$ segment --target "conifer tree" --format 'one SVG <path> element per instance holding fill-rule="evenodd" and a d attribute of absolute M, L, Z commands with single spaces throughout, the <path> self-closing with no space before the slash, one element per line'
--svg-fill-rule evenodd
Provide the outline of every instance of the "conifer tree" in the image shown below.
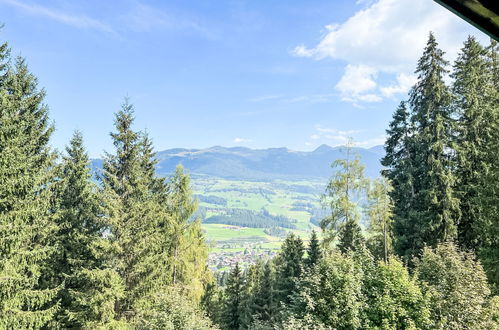
<path fill-rule="evenodd" d="M 125 290 L 125 296 L 117 302 L 115 308 L 120 319 L 130 320 L 137 309 L 147 309 L 153 292 L 164 291 L 169 283 L 168 278 L 169 268 L 168 255 L 160 252 L 157 248 L 166 245 L 164 231 L 167 227 L 167 214 L 159 202 L 163 200 L 161 194 L 156 193 L 156 182 L 150 171 L 151 165 L 147 163 L 147 159 L 152 162 L 153 157 L 145 150 L 142 135 L 132 129 L 134 119 L 133 114 L 133 107 L 126 99 L 121 110 L 116 115 L 115 123 L 116 132 L 111 134 L 117 154 L 107 154 L 104 164 L 102 180 L 111 232 L 111 239 L 116 247 L 116 269 L 123 282 Z"/>
<path fill-rule="evenodd" d="M 412 206 L 415 201 L 415 157 L 414 128 L 406 102 L 401 102 L 399 106 L 395 112 L 387 130 L 387 139 L 385 143 L 385 155 L 382 159 L 381 164 L 387 168 L 381 172 L 390 181 L 393 187 L 390 193 L 390 196 L 393 202 L 393 230 L 395 238 L 394 245 L 398 251 L 404 251 L 410 244 L 412 228 L 413 222 L 409 221 Z"/>
<path fill-rule="evenodd" d="M 58 206 L 57 221 L 58 225 L 57 240 L 57 251 L 54 259 L 56 275 L 62 288 L 59 293 L 61 308 L 58 314 L 58 320 L 62 328 L 83 328 L 109 325 L 113 323 L 114 317 L 114 301 L 120 296 L 122 289 L 119 277 L 110 267 L 109 257 L 110 252 L 107 240 L 102 237 L 106 226 L 101 217 L 103 210 L 97 188 L 91 180 L 91 175 L 89 165 L 89 159 L 83 147 L 82 133 L 76 132 L 66 150 L 67 155 L 63 157 L 60 173 L 60 180 L 56 185 Z"/>
<path fill-rule="evenodd" d="M 393 189 L 386 178 L 381 178 L 374 181 L 368 192 L 368 196 L 369 202 L 367 212 L 369 216 L 370 224 L 368 229 L 371 235 L 369 240 L 374 247 L 372 252 L 386 263 L 392 251 L 392 228 L 393 204 L 389 194 Z"/>
<path fill-rule="evenodd" d="M 319 261 L 322 257 L 322 253 L 319 241 L 315 230 L 313 230 L 311 234 L 310 239 L 309 245 L 307 251 L 307 257 L 304 262 L 304 263 L 307 267 L 309 269 L 313 268 Z"/>
<path fill-rule="evenodd" d="M 439 48 L 434 36 L 431 32 L 428 41 L 417 67 L 418 81 L 411 90 L 409 103 L 412 109 L 412 121 L 415 128 L 414 140 L 415 152 L 413 165 L 414 169 L 414 198 L 407 218 L 395 220 L 407 223 L 398 227 L 407 228 L 404 237 L 397 243 L 398 253 L 408 260 L 412 257 L 419 254 L 424 245 L 434 246 L 440 242 L 456 238 L 457 232 L 456 227 L 459 214 L 458 203 L 453 188 L 455 184 L 455 178 L 452 171 L 454 165 L 452 149 L 452 143 L 455 126 L 454 115 L 450 106 L 451 96 L 449 89 L 445 84 L 444 79 L 447 63 L 443 58 L 444 52 Z"/>
<path fill-rule="evenodd" d="M 493 108 L 492 102 L 495 91 L 489 79 L 490 68 L 487 63 L 486 50 L 477 42 L 475 38 L 470 36 L 466 41 L 454 65 L 454 71 L 452 75 L 454 79 L 453 90 L 455 109 L 459 115 L 457 141 L 457 174 L 458 181 L 456 185 L 459 199 L 461 215 L 458 227 L 459 241 L 462 246 L 468 249 L 476 249 L 480 243 L 479 231 L 480 217 L 483 213 L 480 209 L 481 205 L 477 201 L 478 192 L 481 178 L 492 164 L 488 164 L 487 154 L 490 147 L 489 143 L 494 133 Z"/>
<path fill-rule="evenodd" d="M 242 297 L 243 283 L 242 274 L 238 263 L 232 268 L 232 269 L 227 279 L 227 283 L 225 291 L 225 300 L 223 320 L 224 328 L 227 329 L 238 329 L 242 323 Z"/>
<path fill-rule="evenodd" d="M 273 268 L 273 264 L 271 261 L 267 261 L 264 266 L 260 281 L 254 296 L 254 312 L 253 317 L 257 320 L 264 323 L 272 320 L 274 313 L 276 309 L 275 300 L 275 273 Z"/>
<path fill-rule="evenodd" d="M 492 128 L 487 140 L 484 144 L 486 148 L 485 163 L 488 164 L 480 178 L 476 201 L 481 212 L 480 222 L 478 226 L 478 231 L 480 239 L 480 248 L 478 252 L 490 282 L 494 285 L 493 289 L 497 294 L 499 291 L 499 189 L 497 189 L 499 178 L 499 43 L 491 39 L 491 43 L 487 50 L 487 62 L 489 74 L 489 83 L 493 92 L 490 97 L 490 104 L 491 108 L 489 114 L 488 125 Z"/>
<path fill-rule="evenodd" d="M 331 209 L 331 215 L 322 220 L 320 224 L 325 234 L 324 240 L 327 245 L 333 242 L 339 237 L 339 247 L 344 252 L 358 249 L 363 243 L 362 231 L 358 223 L 360 216 L 357 203 L 355 200 L 365 188 L 366 182 L 364 175 L 364 167 L 360 162 L 359 156 L 353 154 L 352 148 L 353 144 L 351 139 L 345 147 L 346 158 L 334 161 L 332 165 L 336 170 L 326 189 L 326 194 L 323 198 L 329 205 Z"/>
<path fill-rule="evenodd" d="M 280 303 L 286 304 L 290 303 L 291 295 L 296 292 L 298 283 L 303 270 L 303 258 L 304 250 L 303 241 L 297 236 L 292 233 L 291 232 L 282 244 L 281 251 L 276 261 L 277 265 L 276 280 L 276 300 L 278 307 Z"/>
<path fill-rule="evenodd" d="M 55 179 L 54 164 L 55 155 L 48 143 L 54 128 L 49 122 L 47 107 L 43 104 L 45 92 L 38 88 L 35 76 L 30 73 L 24 59 L 18 57 L 12 67 L 9 62 L 7 44 L 0 46 L 0 328 L 9 329 L 23 329 L 55 326 L 53 321 L 57 306 L 54 299 L 58 289 L 51 276 L 53 272 L 53 264 L 49 262 L 55 250 L 54 233 L 57 229 L 53 217 L 53 183 Z"/>
<path fill-rule="evenodd" d="M 260 285 L 262 266 L 259 261 L 256 264 L 250 265 L 244 273 L 243 288 L 242 292 L 241 315 L 241 329 L 249 329 L 253 322 L 253 316 L 255 308 L 255 296 L 257 289 Z"/>

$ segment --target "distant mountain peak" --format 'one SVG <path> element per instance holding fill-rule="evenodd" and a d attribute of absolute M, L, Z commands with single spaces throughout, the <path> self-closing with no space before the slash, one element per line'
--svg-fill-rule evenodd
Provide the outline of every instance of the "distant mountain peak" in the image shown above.
<path fill-rule="evenodd" d="M 334 150 L 334 148 L 326 144 L 322 144 L 313 151 L 315 153 L 319 153 L 328 152 L 332 150 Z"/>

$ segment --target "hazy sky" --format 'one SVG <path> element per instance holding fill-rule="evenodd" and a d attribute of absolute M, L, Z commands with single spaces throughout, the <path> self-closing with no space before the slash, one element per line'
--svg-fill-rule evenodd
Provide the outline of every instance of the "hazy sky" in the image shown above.
<path fill-rule="evenodd" d="M 260 148 L 284 146 L 296 150 L 311 150 L 322 144 L 339 145 L 350 135 L 362 146 L 381 144 L 392 113 L 399 101 L 405 98 L 414 78 L 413 72 L 430 30 L 434 31 L 438 41 L 452 62 L 468 33 L 475 35 L 486 45 L 489 39 L 484 34 L 430 0 L 328 1 L 279 0 L 215 1 L 151 1 L 141 0 L 105 1 L 99 0 L 69 1 L 0 0 L 0 21 L 6 25 L 0 32 L 0 39 L 9 41 L 14 54 L 26 57 L 30 68 L 46 91 L 50 114 L 56 125 L 53 144 L 61 150 L 76 128 L 82 131 L 91 156 L 95 158 L 111 148 L 110 131 L 113 127 L 114 114 L 119 108 L 124 96 L 128 95 L 136 109 L 136 129 L 148 129 L 158 150 L 176 147 L 202 148 L 215 145 Z"/>

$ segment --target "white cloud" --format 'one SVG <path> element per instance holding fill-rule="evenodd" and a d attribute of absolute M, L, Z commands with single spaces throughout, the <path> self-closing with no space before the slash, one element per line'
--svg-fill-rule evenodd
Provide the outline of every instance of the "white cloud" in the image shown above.
<path fill-rule="evenodd" d="M 414 75 L 410 75 L 403 73 L 399 73 L 397 76 L 397 83 L 394 85 L 387 86 L 385 87 L 381 87 L 380 90 L 381 94 L 386 97 L 392 97 L 394 94 L 405 93 L 415 84 L 417 80 L 415 76 Z"/>
<path fill-rule="evenodd" d="M 237 137 L 232 141 L 235 143 L 248 143 L 253 141 L 250 139 Z"/>
<path fill-rule="evenodd" d="M 0 3 L 6 4 L 24 11 L 25 12 L 32 15 L 41 16 L 57 21 L 64 24 L 79 28 L 88 29 L 92 29 L 115 34 L 115 31 L 108 25 L 95 19 L 82 15 L 69 14 L 61 11 L 42 6 L 37 4 L 27 3 L 16 0 L 0 0 Z"/>
<path fill-rule="evenodd" d="M 340 91 L 342 100 L 354 102 L 360 100 L 368 102 L 376 102 L 382 99 L 374 95 L 366 92 L 371 91 L 376 88 L 377 84 L 375 80 L 377 73 L 375 68 L 364 65 L 352 65 L 350 64 L 346 66 L 345 72 L 340 80 L 336 85 L 335 88 Z"/>
<path fill-rule="evenodd" d="M 475 34 L 482 42 L 488 42 L 488 37 L 452 13 L 432 1 L 424 0 L 380 0 L 372 4 L 368 3 L 366 7 L 360 10 L 341 24 L 332 24 L 326 26 L 327 31 L 323 38 L 315 47 L 309 48 L 302 45 L 295 48 L 293 53 L 297 56 L 308 57 L 318 60 L 328 58 L 343 60 L 348 63 L 344 75 L 336 86 L 340 93 L 343 100 L 351 102 L 378 102 L 384 97 L 390 97 L 396 94 L 407 92 L 413 79 L 409 78 L 414 71 L 417 61 L 426 43 L 429 31 L 433 31 L 442 49 L 447 52 L 447 59 L 453 60 L 468 34 Z M 379 73 L 383 73 L 397 80 L 397 85 L 380 86 Z"/>

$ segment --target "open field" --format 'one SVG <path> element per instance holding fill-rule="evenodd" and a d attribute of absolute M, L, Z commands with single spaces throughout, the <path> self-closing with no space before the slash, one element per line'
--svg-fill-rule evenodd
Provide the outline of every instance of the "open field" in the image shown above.
<path fill-rule="evenodd" d="M 218 214 L 222 214 L 230 209 L 240 209 L 252 211 L 256 213 L 265 211 L 274 216 L 285 216 L 292 224 L 293 228 L 279 228 L 279 235 L 274 235 L 267 229 L 216 223 L 203 223 L 203 227 L 210 249 L 210 266 L 215 269 L 223 270 L 227 266 L 236 262 L 244 264 L 262 258 L 273 256 L 280 247 L 286 235 L 292 232 L 307 240 L 312 229 L 318 228 L 310 222 L 312 210 L 321 208 L 320 197 L 325 188 L 325 182 L 315 181 L 295 181 L 291 182 L 283 181 L 262 182 L 229 180 L 210 177 L 194 176 L 192 181 L 195 193 L 200 201 L 199 206 L 206 211 L 202 216 L 206 219 Z M 299 207 L 304 205 L 308 207 Z"/>

